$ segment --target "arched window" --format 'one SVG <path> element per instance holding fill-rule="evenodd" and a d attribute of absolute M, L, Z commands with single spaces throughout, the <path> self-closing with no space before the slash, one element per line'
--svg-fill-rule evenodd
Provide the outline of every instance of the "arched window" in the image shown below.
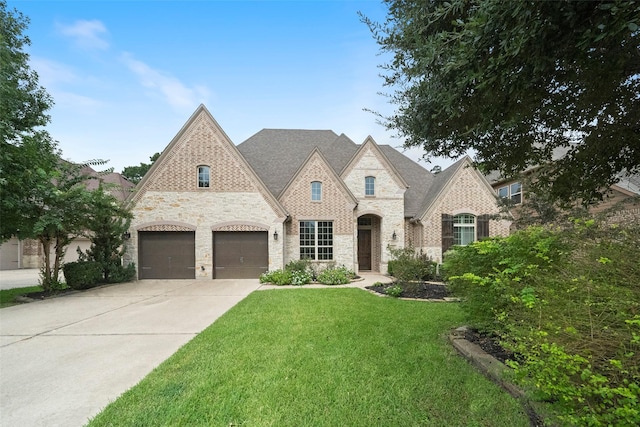
<path fill-rule="evenodd" d="M 314 201 L 321 201 L 322 197 L 322 183 L 318 181 L 315 181 L 311 182 L 311 200 Z"/>
<path fill-rule="evenodd" d="M 367 176 L 366 178 L 365 176 L 365 196 L 374 196 L 375 194 L 375 177 L 371 176 Z"/>
<path fill-rule="evenodd" d="M 208 188 L 210 185 L 210 170 L 209 166 L 198 166 L 198 188 Z"/>
<path fill-rule="evenodd" d="M 453 229 L 454 245 L 468 245 L 476 240 L 476 217 L 471 214 L 461 214 L 453 216 Z"/>

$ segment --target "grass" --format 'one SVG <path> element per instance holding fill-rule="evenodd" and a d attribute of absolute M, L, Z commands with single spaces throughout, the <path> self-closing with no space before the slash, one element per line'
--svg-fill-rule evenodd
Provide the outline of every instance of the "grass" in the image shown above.
<path fill-rule="evenodd" d="M 332 426 L 529 426 L 528 418 L 516 401 L 477 372 L 452 349 L 445 337 L 449 329 L 464 323 L 463 314 L 457 305 L 416 302 L 377 297 L 358 289 L 299 289 L 254 292 L 172 356 L 137 385 L 125 393 L 91 421 L 89 426 Z"/>
<path fill-rule="evenodd" d="M 42 286 L 32 286 L 30 287 L 17 288 L 5 290 L 0 290 L 0 308 L 3 308 L 19 304 L 21 303 L 15 301 L 15 297 L 29 293 L 42 291 Z"/>

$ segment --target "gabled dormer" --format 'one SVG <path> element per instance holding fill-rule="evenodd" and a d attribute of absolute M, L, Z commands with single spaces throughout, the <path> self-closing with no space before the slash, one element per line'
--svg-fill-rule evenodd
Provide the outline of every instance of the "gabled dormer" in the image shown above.
<path fill-rule="evenodd" d="M 401 175 L 381 150 L 373 138 L 369 135 L 349 162 L 341 172 L 340 175 L 353 194 L 357 197 L 359 201 L 370 198 L 379 198 L 383 199 L 396 198 L 402 198 L 408 186 L 408 185 Z"/>

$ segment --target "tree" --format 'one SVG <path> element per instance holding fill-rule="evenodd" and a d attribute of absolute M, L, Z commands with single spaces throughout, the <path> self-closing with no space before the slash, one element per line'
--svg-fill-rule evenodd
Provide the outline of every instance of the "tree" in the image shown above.
<path fill-rule="evenodd" d="M 37 126 L 43 126 L 48 123 L 50 118 L 45 113 L 52 105 L 52 100 L 43 87 L 39 86 L 37 74 L 28 66 L 29 55 L 22 50 L 31 43 L 29 38 L 23 34 L 29 22 L 28 18 L 16 10 L 8 11 L 6 1 L 0 0 L 0 70 L 2 82 L 0 86 L 0 134 L 2 143 L 19 142 L 20 137 L 25 134 L 31 134 Z"/>
<path fill-rule="evenodd" d="M 90 178 L 83 172 L 83 166 L 63 161 L 58 161 L 57 168 L 47 171 L 41 170 L 40 180 L 36 182 L 37 186 L 33 190 L 33 198 L 24 203 L 23 218 L 21 222 L 24 228 L 19 232 L 24 236 L 37 239 L 41 244 L 44 256 L 44 261 L 41 284 L 46 292 L 54 291 L 59 285 L 58 279 L 67 246 L 75 238 L 83 235 L 86 230 L 86 219 L 93 209 L 92 205 L 91 193 L 86 187 L 85 181 Z"/>
<path fill-rule="evenodd" d="M 139 183 L 144 176 L 149 170 L 155 161 L 160 157 L 161 153 L 156 153 L 150 157 L 151 163 L 142 163 L 138 166 L 130 166 L 123 169 L 122 175 L 130 181 L 136 184 Z"/>
<path fill-rule="evenodd" d="M 87 232 L 86 236 L 91 240 L 91 247 L 87 250 L 86 254 L 80 253 L 80 259 L 84 259 L 97 262 L 100 266 L 104 282 L 108 283 L 116 279 L 122 268 L 121 258 L 124 254 L 124 234 L 128 230 L 132 216 L 131 210 L 108 191 L 107 185 L 101 182 L 98 188 L 91 192 L 90 199 L 91 210 L 85 218 Z"/>
<path fill-rule="evenodd" d="M 55 142 L 51 140 L 47 132 L 40 128 L 49 122 L 49 116 L 45 113 L 52 105 L 52 100 L 46 92 L 38 83 L 38 76 L 28 65 L 29 56 L 22 50 L 31 43 L 27 36 L 23 35 L 29 21 L 20 12 L 8 10 L 5 1 L 0 0 L 0 217 L 0 243 L 14 235 L 24 238 L 31 227 L 26 227 L 20 222 L 25 218 L 24 207 L 33 197 L 33 192 L 45 173 L 53 169 L 58 160 Z"/>
<path fill-rule="evenodd" d="M 384 24 L 363 17 L 383 51 L 392 54 L 391 60 L 382 66 L 386 87 L 393 88 L 389 101 L 397 106 L 395 113 L 382 119 L 386 126 L 405 138 L 405 147 L 422 146 L 428 155 L 458 158 L 471 149 L 483 171 L 498 170 L 504 177 L 513 177 L 535 165 L 544 165 L 538 173 L 536 186 L 547 189 L 552 198 L 562 201 L 582 200 L 587 202 L 601 198 L 603 189 L 617 181 L 620 173 L 640 173 L 640 2 L 629 0 L 593 1 L 550 1 L 452 0 L 448 1 L 386 0 L 390 12 Z M 558 160 L 558 153 L 567 154 Z"/>

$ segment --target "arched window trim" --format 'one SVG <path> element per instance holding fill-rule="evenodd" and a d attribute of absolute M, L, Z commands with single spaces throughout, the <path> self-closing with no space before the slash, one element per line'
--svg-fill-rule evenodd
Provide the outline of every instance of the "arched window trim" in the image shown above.
<path fill-rule="evenodd" d="M 375 196 L 375 184 L 376 180 L 375 176 L 366 176 L 365 179 L 365 196 L 369 196 L 370 197 Z"/>
<path fill-rule="evenodd" d="M 453 229 L 454 245 L 467 245 L 477 240 L 476 233 L 477 228 L 476 225 L 476 216 L 469 213 L 463 213 L 453 216 Z"/>

